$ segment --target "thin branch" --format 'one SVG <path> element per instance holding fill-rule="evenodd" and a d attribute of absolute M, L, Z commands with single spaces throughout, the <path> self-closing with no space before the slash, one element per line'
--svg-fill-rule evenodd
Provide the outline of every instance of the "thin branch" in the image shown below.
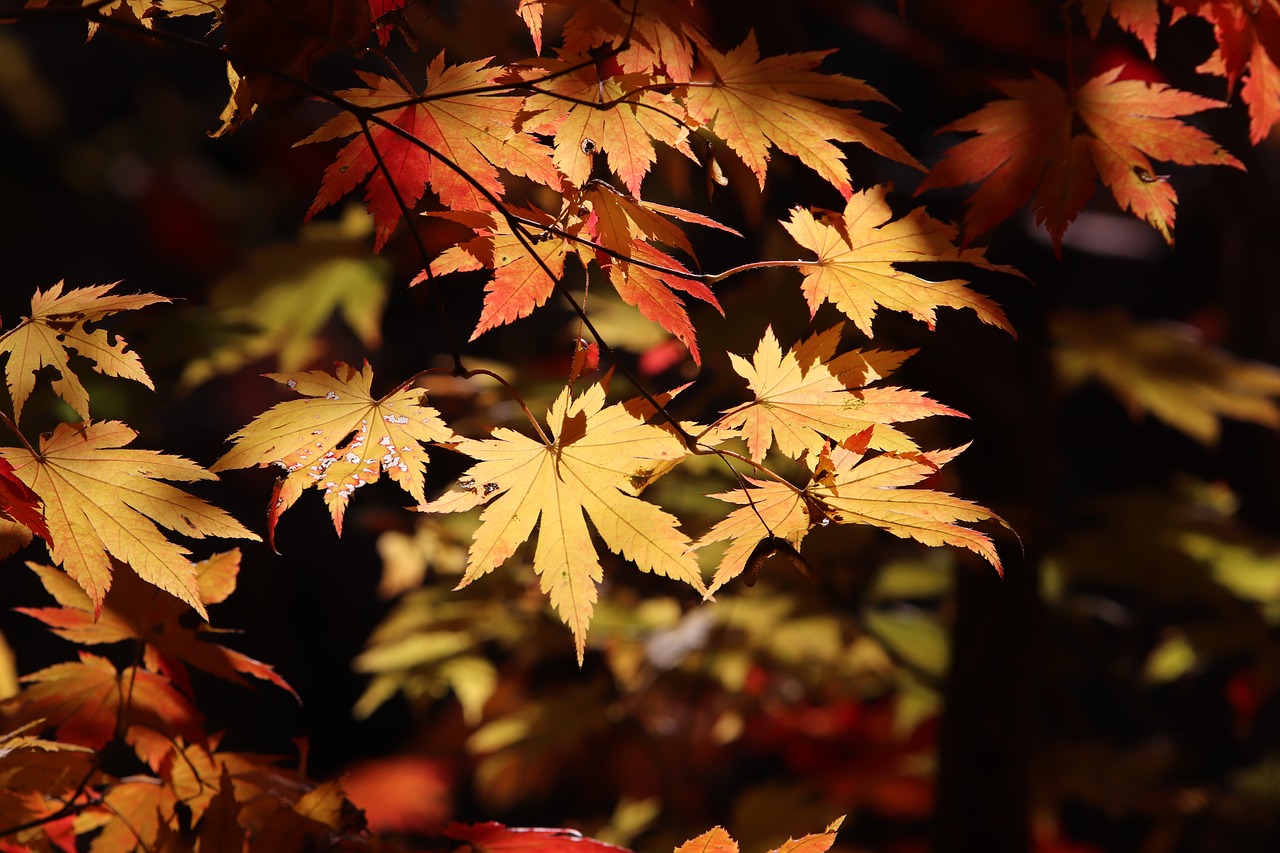
<path fill-rule="evenodd" d="M 14 421 L 4 412 L 0 412 L 0 418 L 10 430 L 18 439 L 26 450 L 31 453 L 34 458 L 40 458 L 40 454 L 35 450 L 18 428 Z"/>

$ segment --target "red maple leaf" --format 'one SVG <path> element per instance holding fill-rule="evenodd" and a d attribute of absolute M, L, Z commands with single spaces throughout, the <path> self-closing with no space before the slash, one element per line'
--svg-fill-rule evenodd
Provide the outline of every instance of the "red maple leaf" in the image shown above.
<path fill-rule="evenodd" d="M 523 101 L 518 96 L 469 93 L 472 88 L 493 84 L 499 72 L 483 60 L 445 67 L 442 53 L 427 68 L 427 85 L 421 96 L 390 79 L 366 72 L 356 72 L 368 86 L 340 91 L 338 95 L 357 106 L 376 110 L 400 131 L 371 123 L 367 136 L 358 117 L 348 111 L 332 119 L 298 144 L 355 136 L 328 167 L 308 215 L 313 215 L 353 190 L 368 176 L 366 199 L 376 225 L 376 248 L 380 250 L 398 223 L 402 213 L 400 202 L 410 209 L 417 205 L 428 183 L 446 207 L 465 210 L 492 209 L 491 198 L 501 198 L 505 192 L 498 168 L 558 190 L 559 178 L 547 148 L 532 136 L 511 130 L 511 120 Z"/>
<path fill-rule="evenodd" d="M 944 127 L 942 131 L 978 133 L 950 149 L 917 190 L 978 182 L 982 184 L 969 200 L 965 224 L 966 240 L 991 228 L 1030 200 L 1035 221 L 1046 227 L 1058 252 L 1064 233 L 1092 195 L 1098 178 L 1111 190 L 1118 204 L 1156 227 L 1171 244 L 1177 194 L 1148 158 L 1183 164 L 1244 166 L 1203 132 L 1176 118 L 1225 105 L 1219 102 L 1160 84 L 1120 79 L 1121 66 L 1092 78 L 1072 94 L 1039 72 L 1031 79 L 1001 83 L 998 88 L 1008 96 Z"/>
<path fill-rule="evenodd" d="M 1250 117 L 1250 139 L 1255 144 L 1261 143 L 1280 120 L 1280 44 L 1280 3 L 1275 0 L 1166 0 L 1173 8 L 1172 22 L 1190 14 L 1204 19 L 1212 25 L 1218 47 L 1214 54 L 1196 70 L 1201 72 L 1226 77 L 1230 92 L 1243 75 L 1241 95 L 1248 108 Z"/>
<path fill-rule="evenodd" d="M 14 474 L 14 468 L 6 459 L 0 458 L 0 517 L 8 518 L 22 525 L 46 541 L 51 543 L 51 537 L 44 518 L 40 498 Z"/>

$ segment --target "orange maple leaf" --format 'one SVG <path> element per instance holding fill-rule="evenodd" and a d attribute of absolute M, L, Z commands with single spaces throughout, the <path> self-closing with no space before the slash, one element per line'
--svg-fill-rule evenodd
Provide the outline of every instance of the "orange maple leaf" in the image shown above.
<path fill-rule="evenodd" d="M 700 45 L 700 56 L 712 79 L 691 83 L 685 102 L 690 121 L 710 126 L 713 133 L 727 144 L 755 174 L 763 190 L 772 146 L 795 156 L 848 198 L 853 192 L 843 154 L 832 142 L 856 142 L 883 156 L 924 170 L 922 166 L 878 124 L 851 109 L 834 107 L 824 101 L 887 101 L 878 91 L 861 81 L 846 76 L 817 73 L 814 69 L 831 51 L 820 51 L 761 58 L 753 31 L 740 46 L 724 54 L 707 45 Z"/>
<path fill-rule="evenodd" d="M 49 594 L 62 606 L 16 609 L 45 623 L 59 636 L 82 645 L 131 641 L 145 645 L 142 661 L 151 672 L 163 673 L 190 694 L 190 678 L 184 663 L 238 684 L 245 684 L 240 673 L 267 680 L 298 696 L 294 690 L 268 665 L 229 648 L 205 640 L 194 630 L 181 626 L 179 619 L 189 610 L 188 605 L 143 582 L 129 567 L 118 567 L 100 613 L 96 615 L 92 600 L 66 575 L 50 567 L 27 562 Z M 222 602 L 233 590 L 240 563 L 238 548 L 194 565 L 201 598 L 206 605 Z"/>
<path fill-rule="evenodd" d="M 86 324 L 95 323 L 115 313 L 171 301 L 152 294 L 121 295 L 109 293 L 118 283 L 63 290 L 63 282 L 59 282 L 47 291 L 36 291 L 31 300 L 31 315 L 0 337 L 0 355 L 8 356 L 5 367 L 6 380 L 13 399 L 15 420 L 19 420 L 25 403 L 35 385 L 36 373 L 46 366 L 55 367 L 60 375 L 51 383 L 54 391 L 83 419 L 89 419 L 89 395 L 70 366 L 70 351 L 91 360 L 95 371 L 111 376 L 132 379 L 150 388 L 154 388 L 136 352 L 128 349 L 125 341 L 118 336 L 112 337 L 103 328 L 88 329 Z"/>
<path fill-rule="evenodd" d="M 169 680 L 133 666 L 121 672 L 107 659 L 81 651 L 79 661 L 56 664 L 21 679 L 30 685 L 14 697 L 5 701 L 5 717 L 12 725 L 40 720 L 55 728 L 59 740 L 96 749 L 101 748 L 116 736 L 122 709 L 127 709 L 125 721 L 129 727 L 140 726 L 171 737 L 182 737 L 188 740 L 203 740 L 202 716 L 173 686 Z"/>
<path fill-rule="evenodd" d="M 1158 0 L 1081 0 L 1082 10 L 1092 35 L 1096 40 L 1104 16 L 1109 14 L 1121 28 L 1133 34 L 1143 44 L 1152 59 L 1156 54 L 1156 38 L 1160 22 Z"/>
<path fill-rule="evenodd" d="M 426 512 L 458 512 L 488 503 L 469 550 L 467 570 L 458 586 L 463 587 L 503 564 L 540 527 L 533 563 L 543 591 L 574 635 L 579 663 L 583 661 L 586 635 L 603 575 L 597 551 L 586 522 L 588 516 L 606 546 L 644 570 L 687 582 L 702 594 L 705 587 L 687 537 L 679 531 L 677 518 L 637 497 L 638 485 L 656 470 L 688 455 L 684 445 L 671 433 L 634 414 L 642 408 L 635 402 L 604 407 L 605 389 L 597 383 L 573 399 L 567 387 L 552 404 L 547 418 L 554 440 L 536 440 L 509 429 L 496 429 L 491 439 L 458 441 L 457 449 L 479 461 L 464 474 L 463 487 L 419 508 Z"/>
<path fill-rule="evenodd" d="M 998 86 L 1009 98 L 992 102 L 975 112 L 944 127 L 942 131 L 975 132 L 980 135 L 956 144 L 916 190 L 983 182 L 970 199 L 965 221 L 966 240 L 991 228 L 1031 199 L 1035 222 L 1046 227 L 1059 253 L 1063 234 L 1091 196 L 1098 178 L 1111 190 L 1118 204 L 1153 225 L 1171 244 L 1177 194 L 1165 177 L 1157 175 L 1150 159 L 1187 164 L 1227 165 L 1243 169 L 1243 165 L 1203 132 L 1176 119 L 1225 104 L 1160 84 L 1118 79 L 1123 67 L 1117 67 L 1089 80 L 1072 95 L 1038 71 L 1033 79 L 1006 82 Z"/>
<path fill-rule="evenodd" d="M 723 429 L 742 429 L 752 461 L 760 462 L 775 443 L 781 452 L 793 458 L 817 454 L 826 444 L 827 437 L 840 442 L 866 429 L 871 448 L 909 452 L 918 449 L 915 441 L 889 424 L 936 415 L 966 416 L 929 398 L 922 393 L 900 388 L 872 388 L 862 387 L 889 376 L 912 352 L 852 351 L 836 357 L 842 323 L 798 343 L 784 354 L 771 328 L 767 328 L 751 361 L 730 353 L 733 368 L 746 379 L 756 398 L 730 410 L 716 424 Z"/>
<path fill-rule="evenodd" d="M 642 181 L 656 161 L 655 140 L 668 145 L 697 163 L 697 159 L 689 145 L 684 110 L 673 95 L 652 90 L 653 76 L 646 74 L 610 74 L 603 65 L 591 62 L 588 55 L 562 52 L 556 60 L 542 59 L 506 79 L 516 86 L 524 80 L 558 75 L 539 84 L 538 91 L 525 99 L 518 125 L 520 131 L 553 136 L 553 161 L 570 185 L 582 188 L 591 177 L 596 153 L 604 152 L 608 165 L 633 196 L 639 196 Z M 569 70 L 586 62 L 585 67 Z"/>
<path fill-rule="evenodd" d="M 493 207 L 488 197 L 501 198 L 506 193 L 498 168 L 558 190 L 560 181 L 546 146 L 527 134 L 512 130 L 512 118 L 523 101 L 519 96 L 469 93 L 472 88 L 492 85 L 502 70 L 488 67 L 487 59 L 446 67 L 441 53 L 427 67 L 427 86 L 420 95 L 387 78 L 366 72 L 357 72 L 367 86 L 336 93 L 357 106 L 378 110 L 410 139 L 388 128 L 371 124 L 370 133 L 378 154 L 371 148 L 358 117 L 345 111 L 296 144 L 304 144 L 359 135 L 340 150 L 335 161 L 326 170 L 317 196 L 308 213 L 308 217 L 336 202 L 372 173 L 366 187 L 366 199 L 376 224 L 376 249 L 381 249 L 399 221 L 402 213 L 395 194 L 412 210 L 428 184 L 447 208 L 480 211 Z M 445 163 L 412 140 L 420 140 L 452 164 Z M 394 183 L 394 190 L 377 163 L 379 154 Z"/>
<path fill-rule="evenodd" d="M 423 490 L 427 456 L 420 443 L 447 442 L 455 437 L 433 408 L 423 405 L 425 391 L 403 386 L 376 400 L 372 395 L 373 369 L 366 363 L 362 370 L 338 362 L 332 375 L 321 370 L 294 374 L 266 374 L 305 398 L 277 404 L 230 437 L 237 443 L 210 468 L 214 472 L 253 466 L 278 466 L 287 473 L 276 484 L 268 514 L 268 541 L 272 543 L 277 520 L 309 487 L 323 491 L 336 531 L 341 534 L 345 510 L 352 494 L 362 486 L 377 481 L 383 472 L 420 503 L 426 501 Z"/>
<path fill-rule="evenodd" d="M 146 450 L 124 449 L 138 434 L 120 422 L 106 421 L 89 424 L 59 424 L 51 435 L 42 436 L 38 455 L 24 448 L 2 447 L 0 454 L 14 465 L 14 474 L 42 499 L 52 541 L 49 554 L 85 591 L 99 613 L 112 582 L 112 559 L 129 564 L 140 577 L 181 599 L 207 618 L 188 550 L 166 538 L 159 527 L 182 532 L 185 536 L 259 539 L 226 512 L 162 481 L 186 482 L 217 479 L 212 473 L 181 457 Z"/>
<path fill-rule="evenodd" d="M 991 520 L 1007 526 L 997 515 L 979 505 L 944 492 L 907 488 L 932 475 L 966 448 L 901 454 L 888 453 L 869 457 L 865 455 L 868 431 L 840 445 L 825 447 L 815 462 L 812 478 L 803 491 L 785 483 L 747 478 L 754 488 L 712 495 L 720 500 L 741 505 L 697 540 L 698 549 L 718 541 L 729 541 L 709 589 L 713 592 L 742 572 L 760 544 L 780 539 L 797 547 L 813 527 L 828 522 L 872 525 L 901 538 L 910 538 L 930 546 L 954 545 L 976 552 L 1002 574 L 1001 560 L 988 536 L 963 524 Z"/>
<path fill-rule="evenodd" d="M 432 214 L 457 221 L 474 229 L 477 236 L 449 247 L 432 261 L 429 268 L 431 276 L 488 269 L 493 271 L 493 277 L 486 285 L 483 307 L 471 340 L 492 329 L 524 317 L 545 303 L 554 290 L 556 280 L 563 276 L 566 258 L 571 254 L 586 255 L 586 247 L 565 236 L 549 231 L 537 233 L 537 239 L 531 240 L 536 255 L 528 250 L 504 217 L 485 213 L 445 213 Z M 556 222 L 549 214 L 533 209 L 515 209 L 513 213 L 545 227 Z M 575 215 L 558 222 L 559 230 L 575 236 L 581 232 L 585 221 Z M 412 286 L 427 280 L 427 272 L 422 272 L 411 281 Z"/>
<path fill-rule="evenodd" d="M 574 0 L 574 13 L 564 26 L 563 45 L 567 52 L 582 53 L 604 45 L 620 49 L 613 59 L 625 73 L 664 74 L 676 81 L 689 81 L 693 67 L 693 42 L 690 35 L 701 35 L 696 25 L 691 0 L 629 0 L 625 5 L 608 0 Z"/>
<path fill-rule="evenodd" d="M 1280 120 L 1280 20 L 1280 3 L 1276 0 L 1166 0 L 1173 8 L 1172 22 L 1188 15 L 1200 17 L 1212 24 L 1218 49 L 1197 71 L 1227 78 L 1229 92 L 1234 89 L 1237 81 L 1244 77 L 1241 94 L 1249 110 L 1251 143 L 1260 144 Z"/>
<path fill-rule="evenodd" d="M 1021 275 L 1010 267 L 989 264 L 982 249 L 957 249 L 955 227 L 932 218 L 921 207 L 896 220 L 885 198 L 890 187 L 877 186 L 852 195 L 842 214 L 819 212 L 820 219 L 801 207 L 793 210 L 790 219 L 782 223 L 795 240 L 818 255 L 818 263 L 797 265 L 805 274 L 802 287 L 813 316 L 828 299 L 844 312 L 866 336 L 872 337 L 872 322 L 878 306 L 903 311 L 933 327 L 938 306 L 972 309 L 981 321 L 1014 333 L 1006 315 L 995 302 L 969 288 L 964 280 L 929 281 L 897 267 L 896 263 L 961 261 L 981 268 Z"/>
<path fill-rule="evenodd" d="M 824 832 L 807 835 L 797 839 L 789 839 L 769 853 L 826 853 L 834 843 L 835 837 L 844 820 L 843 815 L 827 826 Z M 675 848 L 674 853 L 739 853 L 739 845 L 722 827 L 717 826 Z"/>

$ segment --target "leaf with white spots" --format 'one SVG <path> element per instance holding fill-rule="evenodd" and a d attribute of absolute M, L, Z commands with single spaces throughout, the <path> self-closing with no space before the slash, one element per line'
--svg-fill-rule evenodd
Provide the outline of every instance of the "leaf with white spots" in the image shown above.
<path fill-rule="evenodd" d="M 554 441 L 537 440 L 508 429 L 496 429 L 489 440 L 460 440 L 456 449 L 479 460 L 458 483 L 460 488 L 421 508 L 429 512 L 460 512 L 488 502 L 469 551 L 468 568 L 459 586 L 465 586 L 505 562 L 539 527 L 533 565 L 554 608 L 574 634 L 579 664 L 583 659 L 585 640 L 603 573 L 587 517 L 607 547 L 645 570 L 683 581 L 705 595 L 706 589 L 688 538 L 678 530 L 678 519 L 635 495 L 657 470 L 687 456 L 686 448 L 672 433 L 646 422 L 644 405 L 634 401 L 603 408 L 606 392 L 596 383 L 574 399 L 566 388 L 551 406 L 547 419 Z"/>
<path fill-rule="evenodd" d="M 213 472 L 237 468 L 278 466 L 286 471 L 276 485 L 268 515 L 268 541 L 273 541 L 275 526 L 279 518 L 309 486 L 322 491 L 339 536 L 347 503 L 356 489 L 377 480 L 383 472 L 420 503 L 425 502 L 424 483 L 427 456 L 422 443 L 453 441 L 455 437 L 435 410 L 423 404 L 426 395 L 421 389 L 399 387 L 378 400 L 371 393 L 373 371 L 366 361 L 362 370 L 338 362 L 332 375 L 323 371 L 267 375 L 304 397 L 275 405 L 231 437 L 237 444 L 212 466 Z"/>

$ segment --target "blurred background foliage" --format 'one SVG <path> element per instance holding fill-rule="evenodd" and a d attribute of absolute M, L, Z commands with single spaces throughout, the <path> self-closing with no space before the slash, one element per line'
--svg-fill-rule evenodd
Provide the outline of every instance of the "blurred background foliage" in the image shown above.
<path fill-rule="evenodd" d="M 976 284 L 1007 307 L 1020 336 L 1015 342 L 960 313 L 945 313 L 934 333 L 900 315 L 877 319 L 875 347 L 919 350 L 900 377 L 973 419 L 916 428 L 929 446 L 975 445 L 937 486 L 992 506 L 1020 533 L 1001 542 L 1007 578 L 952 550 L 929 551 L 864 529 L 817 530 L 804 545 L 813 581 L 776 559 L 753 589 L 731 584 L 711 603 L 637 572 L 608 572 L 583 669 L 575 668 L 568 641 L 520 562 L 455 593 L 475 517 L 420 518 L 389 488 L 363 491 L 337 541 L 318 501 L 299 503 L 276 535 L 282 556 L 248 547 L 238 593 L 221 610 L 219 627 L 244 629 L 237 647 L 276 666 L 304 698 L 218 686 L 202 694 L 230 749 L 279 750 L 295 735 L 308 737 L 313 775 L 347 774 L 347 789 L 376 827 L 414 834 L 451 819 L 571 826 L 642 850 L 663 850 L 720 822 L 751 851 L 849 814 L 837 844 L 848 850 L 1267 851 L 1280 829 L 1280 417 L 1280 302 L 1276 139 L 1251 148 L 1239 107 L 1205 114 L 1202 121 L 1250 170 L 1179 169 L 1172 177 L 1182 200 L 1175 249 L 1099 195 L 1069 233 L 1061 262 L 1027 217 L 990 233 L 991 258 L 1023 269 L 1035 284 L 981 277 Z M 405 287 L 421 265 L 403 228 L 378 257 L 363 213 L 348 207 L 301 224 L 330 150 L 291 147 L 329 114 L 311 101 L 257 116 L 233 134 L 212 140 L 227 82 L 209 60 L 103 32 L 86 46 L 78 26 L 43 20 L 0 30 L 0 212 L 6 268 L 0 315 L 12 325 L 35 287 L 111 282 L 180 299 L 117 324 L 146 360 L 158 393 L 119 382 L 92 386 L 97 413 L 130 420 L 148 445 L 212 463 L 229 434 L 280 397 L 259 373 L 370 359 L 387 385 L 450 359 L 428 291 Z M 1158 63 L 1108 21 L 1092 41 L 1075 6 L 1046 0 L 911 1 L 819 0 L 785 3 L 709 2 L 703 23 L 722 46 L 755 30 L 766 52 L 839 48 L 823 68 L 868 80 L 899 106 L 876 114 L 919 159 L 932 164 L 951 140 L 933 132 L 991 97 L 991 81 L 1041 71 L 1064 80 L 1067 51 L 1079 75 L 1118 65 L 1217 98 L 1223 82 L 1193 73 L 1212 48 L 1208 28 L 1191 21 L 1162 30 Z M 665 151 L 646 188 L 655 200 L 701 210 L 747 234 L 692 233 L 704 269 L 795 254 L 776 222 L 798 198 L 836 208 L 836 194 L 780 154 L 764 191 L 729 157 L 728 186 L 707 200 L 701 174 Z M 794 270 L 744 273 L 716 289 L 732 321 L 693 307 L 707 364 L 675 409 L 691 419 L 742 392 L 723 352 L 747 353 L 767 323 L 791 341 L 811 328 Z M 450 61 L 528 56 L 528 35 L 507 1 L 418 2 L 403 12 L 419 51 L 395 39 L 388 51 L 411 79 L 442 48 Z M 538 413 L 561 388 L 580 330 L 556 304 L 467 345 L 471 365 L 489 365 L 518 385 Z M 695 377 L 679 345 L 598 288 L 587 303 L 602 330 L 657 388 Z M 0 687 L 67 654 L 13 608 L 41 599 L 34 577 L 10 567 L 0 624 L 16 660 L 0 659 Z M 521 422 L 520 412 L 494 385 L 431 377 L 431 399 L 460 433 Z M 725 508 L 701 495 L 733 486 L 713 460 L 695 459 L 653 489 L 696 535 Z M 262 529 L 270 474 L 236 472 L 202 493 Z M 894 181 L 903 212 L 919 176 L 859 150 L 848 152 L 857 185 Z M 451 323 L 468 330 L 480 311 L 480 278 L 459 274 L 441 284 Z M 456 236 L 448 223 L 426 216 L 415 227 L 434 251 Z M 319 64 L 315 79 L 335 88 L 351 84 L 347 58 Z M 463 461 L 437 454 L 431 494 L 449 489 Z M 934 216 L 959 217 L 960 192 L 925 197 Z M 57 400 L 37 395 L 29 405 L 55 415 Z"/>

